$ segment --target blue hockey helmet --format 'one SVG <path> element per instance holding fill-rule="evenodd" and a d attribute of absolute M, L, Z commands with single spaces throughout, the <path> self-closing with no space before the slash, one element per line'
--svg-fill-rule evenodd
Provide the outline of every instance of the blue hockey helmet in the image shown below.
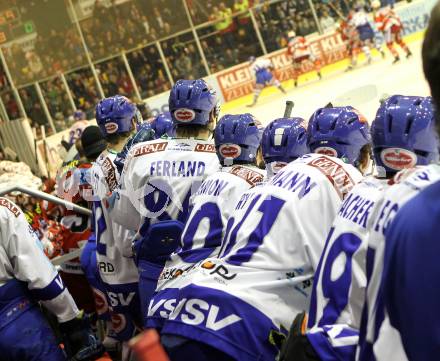
<path fill-rule="evenodd" d="M 210 113 L 214 110 L 216 116 L 218 115 L 219 107 L 216 91 L 209 86 L 202 78 L 197 80 L 179 80 L 176 82 L 171 90 L 169 98 L 169 108 L 173 121 L 179 125 L 207 125 L 210 120 Z"/>
<path fill-rule="evenodd" d="M 431 97 L 406 96 L 394 95 L 383 102 L 379 108 L 372 124 L 371 130 L 373 143 L 373 152 L 375 160 L 377 166 L 383 168 L 387 174 L 393 174 L 405 168 L 412 167 L 416 165 L 425 165 L 439 160 L 439 141 L 435 126 L 435 116 Z"/>
<path fill-rule="evenodd" d="M 279 118 L 268 124 L 264 130 L 261 143 L 263 156 L 266 164 L 277 162 L 289 163 L 299 157 L 310 152 L 307 142 L 307 131 L 305 127 L 305 120 L 301 118 Z"/>
<path fill-rule="evenodd" d="M 124 96 L 118 95 L 102 99 L 96 106 L 95 116 L 98 125 L 105 136 L 132 131 L 132 120 L 135 120 L 136 125 L 142 123 L 142 117 L 136 105 Z"/>
<path fill-rule="evenodd" d="M 360 159 L 362 146 L 363 147 L 371 142 L 369 127 L 368 123 L 365 117 L 359 113 L 356 109 L 350 106 L 343 107 L 327 107 L 318 109 L 312 116 L 309 122 L 308 129 L 308 142 L 311 152 L 318 153 L 338 157 L 351 164 L 357 166 Z"/>
<path fill-rule="evenodd" d="M 155 132 L 155 138 L 157 139 L 162 137 L 163 136 L 175 137 L 175 129 L 172 118 L 170 112 L 159 113 L 151 122 L 151 126 Z"/>
<path fill-rule="evenodd" d="M 236 115 L 224 115 L 219 121 L 214 132 L 215 145 L 218 157 L 221 163 L 225 164 L 228 160 L 234 163 L 238 162 L 243 163 L 254 163 L 256 158 L 257 151 L 260 145 L 262 131 L 261 124 L 255 119 L 253 115 L 248 113 Z"/>
<path fill-rule="evenodd" d="M 83 111 L 79 109 L 75 111 L 73 115 L 73 118 L 75 121 L 86 120 L 86 113 Z"/>

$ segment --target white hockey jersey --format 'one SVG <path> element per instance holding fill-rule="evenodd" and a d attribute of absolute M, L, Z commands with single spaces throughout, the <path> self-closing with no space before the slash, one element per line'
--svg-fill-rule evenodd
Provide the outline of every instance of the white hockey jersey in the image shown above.
<path fill-rule="evenodd" d="M 94 211 L 95 231 L 97 246 L 97 260 L 99 272 L 102 279 L 106 284 L 115 285 L 137 283 L 139 278 L 137 268 L 131 256 L 131 246 L 130 239 L 134 238 L 134 234 L 117 222 L 110 206 L 112 196 L 118 185 L 120 176 L 114 164 L 116 153 L 106 150 L 98 157 L 91 170 L 92 176 L 92 185 L 94 197 Z"/>
<path fill-rule="evenodd" d="M 260 59 L 256 59 L 254 63 L 251 66 L 251 70 L 256 74 L 260 72 L 263 72 L 270 71 L 270 69 L 273 65 L 271 61 L 269 59 L 263 58 L 258 58 Z"/>
<path fill-rule="evenodd" d="M 317 354 L 323 359 L 329 354 L 338 354 L 341 360 L 349 360 L 354 358 L 358 341 L 358 336 L 365 297 L 366 281 L 366 257 L 368 245 L 368 236 L 374 214 L 378 207 L 375 207 L 376 203 L 382 199 L 384 190 L 388 187 L 388 180 L 371 177 L 367 177 L 354 187 L 343 203 L 335 219 L 330 232 L 315 275 L 310 307 L 308 323 L 309 330 L 307 335 Z"/>
<path fill-rule="evenodd" d="M 173 311 L 164 325 L 162 334 L 175 334 L 206 343 L 240 360 L 273 360 L 279 350 L 275 341 L 281 334 L 285 335 L 297 313 L 308 308 L 312 279 L 325 243 L 325 239 L 342 201 L 362 176 L 359 171 L 339 159 L 319 154 L 309 154 L 289 164 L 266 184 L 251 189 L 240 198 L 228 223 L 225 237 L 219 258 L 210 258 L 202 262 L 189 273 L 193 283 L 181 289 Z"/>
<path fill-rule="evenodd" d="M 395 215 L 404 204 L 430 185 L 440 180 L 440 165 L 434 164 L 400 172 L 396 177 L 396 184 L 388 188 L 378 207 L 371 225 L 371 229 L 368 242 L 367 265 L 368 272 L 367 287 L 366 299 L 364 312 L 365 316 L 362 321 L 357 359 L 362 361 L 371 360 L 383 361 L 392 359 L 394 361 L 403 361 L 407 360 L 401 341 L 399 333 L 390 325 L 380 297 L 380 283 L 382 275 L 385 244 L 384 233 L 391 223 Z"/>
<path fill-rule="evenodd" d="M 220 164 L 215 151 L 214 142 L 192 139 L 184 139 L 174 138 L 172 139 L 160 139 L 135 145 L 127 157 L 121 179 L 121 186 L 114 202 L 114 212 L 118 214 L 115 220 L 130 230 L 137 232 L 141 226 L 147 229 L 149 225 L 164 220 L 177 220 L 184 223 L 189 215 L 189 202 L 191 195 L 195 194 L 203 181 L 210 175 L 220 170 Z"/>
<path fill-rule="evenodd" d="M 262 182 L 266 172 L 252 166 L 236 165 L 231 167 L 225 167 L 220 171 L 208 177 L 202 184 L 195 195 L 191 199 L 191 212 L 182 235 L 180 249 L 171 255 L 171 259 L 167 261 L 158 281 L 156 292 L 149 304 L 147 327 L 161 328 L 177 296 L 178 289 L 190 283 L 190 277 L 187 277 L 187 272 L 197 263 L 209 257 L 214 257 L 218 255 L 228 220 L 233 211 L 235 204 L 246 191 Z"/>
<path fill-rule="evenodd" d="M 30 290 L 31 297 L 39 301 L 57 317 L 60 322 L 66 322 L 76 317 L 79 312 L 73 298 L 65 287 L 60 276 L 43 251 L 41 242 L 30 227 L 23 214 L 16 204 L 5 198 L 0 198 L 0 310 L 8 305 L 12 295 L 16 295 L 18 300 L 21 288 Z M 25 307 L 26 302 L 20 306 Z M 8 317 L 7 313 L 2 315 Z M 7 288 L 9 292 L 4 292 Z"/>

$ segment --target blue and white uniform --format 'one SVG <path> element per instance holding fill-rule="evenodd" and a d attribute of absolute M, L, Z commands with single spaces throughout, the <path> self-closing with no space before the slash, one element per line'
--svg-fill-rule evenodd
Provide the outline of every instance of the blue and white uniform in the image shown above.
<path fill-rule="evenodd" d="M 137 268 L 132 256 L 130 239 L 133 239 L 135 232 L 131 232 L 120 224 L 112 213 L 111 202 L 111 197 L 118 184 L 120 176 L 115 165 L 116 152 L 105 150 L 97 159 L 92 168 L 92 186 L 95 199 L 94 204 L 94 227 L 96 239 L 96 259 L 99 275 L 104 285 L 108 305 L 111 310 L 114 329 L 119 339 L 126 340 L 132 337 L 134 330 L 134 324 L 140 323 L 140 305 L 138 291 L 138 281 L 139 277 Z"/>
<path fill-rule="evenodd" d="M 399 209 L 408 201 L 424 189 L 440 179 L 440 165 L 433 164 L 428 166 L 416 168 L 412 173 L 408 171 L 403 171 L 396 176 L 396 184 L 388 189 L 384 197 L 378 205 L 377 211 L 371 225 L 372 226 L 369 237 L 366 265 L 367 269 L 367 289 L 366 298 L 361 325 L 358 354 L 357 359 L 362 361 L 387 360 L 406 361 L 407 358 L 403 349 L 399 333 L 391 326 L 385 309 L 383 305 L 383 300 L 380 289 L 380 283 L 382 278 L 385 246 L 385 235 Z"/>
<path fill-rule="evenodd" d="M 375 35 L 373 27 L 370 22 L 368 18 L 368 14 L 363 10 L 359 10 L 353 14 L 353 16 L 350 22 L 356 29 L 358 32 L 361 41 L 363 41 L 370 40 L 374 42 Z"/>
<path fill-rule="evenodd" d="M 271 61 L 268 59 L 260 58 L 254 61 L 251 66 L 251 70 L 254 72 L 256 79 L 256 83 L 264 85 L 271 84 L 273 79 L 273 75 L 271 69 L 273 65 Z"/>
<path fill-rule="evenodd" d="M 332 359 L 336 354 L 342 360 L 354 360 L 356 350 L 366 287 L 366 266 L 365 262 L 368 245 L 368 237 L 377 202 L 382 199 L 384 191 L 387 187 L 387 180 L 367 177 L 354 187 L 344 201 L 336 217 L 330 232 L 315 275 L 314 283 L 309 314 L 307 336 L 315 351 L 322 360 Z"/>
<path fill-rule="evenodd" d="M 313 276 L 323 249 L 326 237 L 343 199 L 363 177 L 358 170 L 339 159 L 317 154 L 309 154 L 289 164 L 267 183 L 251 189 L 242 195 L 229 219 L 220 256 L 208 258 L 188 273 L 193 282 L 180 290 L 175 306 L 163 328 L 162 335 L 174 335 L 197 341 L 222 351 L 235 359 L 244 360 L 273 360 L 280 349 L 276 340 L 285 335 L 297 313 L 308 308 Z M 319 222 L 304 222 L 304 219 L 313 219 L 319 213 Z"/>
<path fill-rule="evenodd" d="M 27 360 L 56 361 L 66 359 L 51 328 L 37 305 L 38 300 L 52 313 L 57 316 L 58 322 L 66 322 L 75 318 L 79 312 L 74 301 L 54 267 L 44 253 L 40 241 L 31 229 L 20 209 L 13 203 L 5 198 L 0 198 L 0 334 L 0 349 L 1 359 L 27 361 Z"/>
<path fill-rule="evenodd" d="M 263 181 L 265 172 L 253 166 L 237 165 L 230 167 L 225 167 L 220 171 L 208 177 L 202 184 L 195 195 L 191 199 L 190 203 L 191 211 L 182 235 L 181 243 L 178 251 L 172 254 L 169 261 L 167 261 L 158 281 L 156 292 L 149 303 L 147 323 L 147 327 L 161 328 L 169 313 L 175 305 L 178 289 L 190 283 L 190 277 L 187 277 L 187 272 L 199 262 L 209 257 L 218 256 L 228 220 L 232 213 L 236 203 L 245 192 Z"/>
<path fill-rule="evenodd" d="M 133 147 L 127 157 L 121 179 L 121 186 L 116 196 L 113 211 L 118 215 L 113 219 L 124 227 L 137 233 L 137 240 L 146 237 L 154 225 L 161 226 L 161 222 L 170 221 L 177 222 L 182 228 L 189 215 L 190 210 L 189 205 L 191 196 L 195 194 L 204 180 L 209 176 L 219 170 L 220 166 L 213 141 L 205 141 L 193 139 L 177 139 L 166 138 L 138 144 Z M 149 300 L 156 287 L 153 280 L 157 280 L 163 268 L 150 264 L 147 269 L 138 265 L 140 276 L 140 291 L 142 315 L 146 315 Z M 127 246 L 131 245 L 130 239 L 126 239 Z"/>

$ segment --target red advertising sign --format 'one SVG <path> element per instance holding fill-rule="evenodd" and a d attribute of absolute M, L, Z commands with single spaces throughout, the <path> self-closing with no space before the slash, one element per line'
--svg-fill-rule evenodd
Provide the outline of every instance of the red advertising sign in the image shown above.
<path fill-rule="evenodd" d="M 255 80 L 248 63 L 244 63 L 229 70 L 219 73 L 216 77 L 223 95 L 225 102 L 233 100 L 252 93 Z M 322 66 L 325 66 L 343 60 L 347 55 L 345 44 L 338 33 L 331 33 L 310 40 L 310 45 L 313 53 L 319 60 Z M 285 81 L 293 78 L 293 69 L 291 57 L 287 53 L 287 48 L 277 51 L 267 56 L 273 63 L 275 70 L 275 75 L 279 81 Z M 303 64 L 301 72 L 304 73 L 311 70 L 311 64 Z"/>

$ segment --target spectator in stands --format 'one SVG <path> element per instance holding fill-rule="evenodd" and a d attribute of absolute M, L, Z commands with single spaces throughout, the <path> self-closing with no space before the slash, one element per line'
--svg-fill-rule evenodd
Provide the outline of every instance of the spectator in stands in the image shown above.
<path fill-rule="evenodd" d="M 237 16 L 237 20 L 240 25 L 246 25 L 250 23 L 249 4 L 249 0 L 236 0 L 234 4 L 233 9 L 234 14 L 237 13 L 242 13 Z"/>
<path fill-rule="evenodd" d="M 323 32 L 328 32 L 335 29 L 336 23 L 333 17 L 332 18 L 327 10 L 324 10 L 320 18 L 320 24 Z"/>

